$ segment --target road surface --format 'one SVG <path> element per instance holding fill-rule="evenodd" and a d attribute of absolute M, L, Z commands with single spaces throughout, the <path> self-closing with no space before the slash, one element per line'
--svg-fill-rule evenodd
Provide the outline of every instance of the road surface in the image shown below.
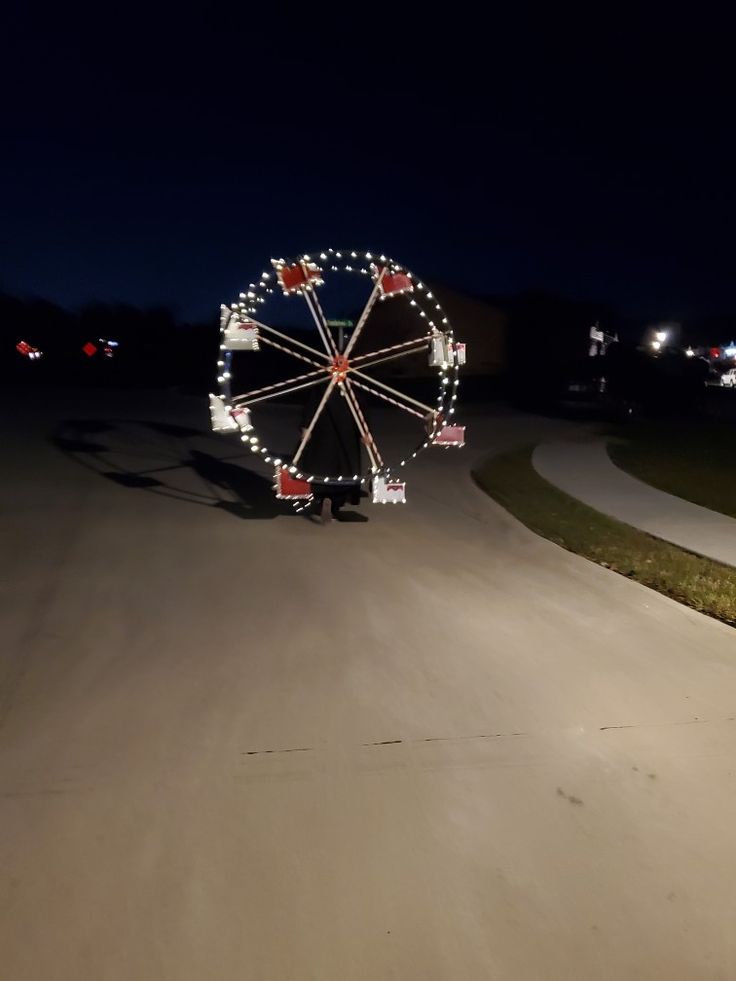
<path fill-rule="evenodd" d="M 195 433 L 207 421 L 205 404 L 175 397 L 72 396 L 59 392 L 41 412 L 3 412 L 3 637 L 0 677 L 0 975 L 10 981 L 490 981 L 734 979 L 736 965 L 736 633 L 534 536 L 474 488 L 466 469 L 479 452 L 562 431 L 562 424 L 506 415 L 473 419 L 467 451 L 423 456 L 411 475 L 408 506 L 364 507 L 371 521 L 319 527 L 272 506 L 264 479 L 220 458 L 239 446 Z"/>

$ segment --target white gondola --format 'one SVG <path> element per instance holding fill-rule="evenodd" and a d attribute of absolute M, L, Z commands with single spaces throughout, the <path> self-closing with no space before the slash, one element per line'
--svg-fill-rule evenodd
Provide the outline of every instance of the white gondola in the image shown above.
<path fill-rule="evenodd" d="M 452 362 L 452 346 L 447 336 L 442 333 L 435 333 L 430 337 L 429 354 L 429 365 L 432 367 L 445 367 Z"/>
<path fill-rule="evenodd" d="M 227 405 L 222 397 L 211 394 L 209 396 L 209 405 L 211 417 L 211 423 L 213 432 L 222 433 L 229 433 L 236 432 L 241 428 L 231 413 L 231 407 Z"/>
<path fill-rule="evenodd" d="M 466 363 L 466 343 L 456 342 L 453 347 L 455 358 L 455 363 L 460 366 L 465 365 Z"/>
<path fill-rule="evenodd" d="M 372 502 L 381 504 L 394 503 L 406 503 L 405 488 L 405 482 L 395 481 L 382 476 L 378 476 L 373 478 L 372 487 Z"/>
<path fill-rule="evenodd" d="M 444 425 L 437 433 L 432 441 L 434 445 L 446 447 L 461 447 L 465 445 L 465 426 L 449 425 Z"/>
<path fill-rule="evenodd" d="M 230 320 L 224 331 L 223 337 L 224 349 L 231 351 L 241 350 L 246 351 L 259 351 L 259 332 L 257 327 L 251 320 L 242 320 L 235 314 Z"/>
<path fill-rule="evenodd" d="M 233 314 L 233 310 L 228 306 L 224 304 L 221 304 L 220 309 L 220 327 L 223 332 L 228 325 Z"/>

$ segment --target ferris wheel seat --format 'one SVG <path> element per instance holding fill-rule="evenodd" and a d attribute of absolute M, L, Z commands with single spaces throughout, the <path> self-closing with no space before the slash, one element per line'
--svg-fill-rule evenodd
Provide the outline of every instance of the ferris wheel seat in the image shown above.
<path fill-rule="evenodd" d="M 224 348 L 227 350 L 236 350 L 257 351 L 260 349 L 259 342 L 259 332 L 257 327 L 250 321 L 231 320 L 224 332 Z"/>
<path fill-rule="evenodd" d="M 247 407 L 240 407 L 239 406 L 231 408 L 230 413 L 238 428 L 244 433 L 252 431 L 254 427 L 252 426 L 250 411 Z"/>
<path fill-rule="evenodd" d="M 388 296 L 397 295 L 408 292 L 412 292 L 414 287 L 410 278 L 406 273 L 400 272 L 386 273 L 379 279 L 379 291 L 382 298 Z M 374 274 L 376 277 L 380 276 L 380 271 L 374 266 Z"/>
<path fill-rule="evenodd" d="M 452 344 L 446 335 L 438 332 L 430 337 L 429 350 L 429 365 L 432 367 L 446 367 L 453 361 Z"/>
<path fill-rule="evenodd" d="M 289 500 L 310 499 L 313 495 L 311 485 L 308 481 L 301 479 L 297 479 L 286 470 L 278 468 L 275 474 L 275 483 L 274 487 L 277 499 Z"/>
<path fill-rule="evenodd" d="M 455 342 L 453 347 L 455 362 L 458 365 L 466 365 L 466 344 L 463 342 Z"/>
<path fill-rule="evenodd" d="M 285 293 L 294 293 L 306 287 L 316 285 L 323 285 L 322 270 L 313 262 L 303 261 L 290 266 L 276 264 L 277 276 Z"/>
<path fill-rule="evenodd" d="M 394 503 L 406 503 L 405 488 L 405 482 L 394 481 L 381 477 L 374 477 L 372 487 L 372 502 L 381 504 Z"/>
<path fill-rule="evenodd" d="M 435 436 L 433 440 L 433 445 L 448 447 L 454 446 L 461 447 L 465 445 L 465 426 L 448 425 L 444 425 Z"/>
<path fill-rule="evenodd" d="M 227 433 L 239 431 L 240 427 L 238 423 L 231 413 L 231 408 L 218 396 L 211 394 L 209 396 L 209 404 L 211 419 L 212 431 L 219 433 Z"/>

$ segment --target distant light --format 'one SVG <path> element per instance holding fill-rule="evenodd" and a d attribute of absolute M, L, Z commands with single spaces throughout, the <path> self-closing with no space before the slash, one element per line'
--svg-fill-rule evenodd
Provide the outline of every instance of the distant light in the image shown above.
<path fill-rule="evenodd" d="M 655 333 L 656 340 L 660 342 L 660 344 L 665 342 L 667 338 L 667 331 L 660 330 Z"/>
<path fill-rule="evenodd" d="M 36 348 L 24 341 L 21 341 L 16 344 L 16 350 L 22 355 L 33 361 L 41 358 L 43 352 L 40 349 Z"/>
<path fill-rule="evenodd" d="M 730 346 L 726 348 L 724 352 L 727 357 L 736 357 L 736 346 Z"/>
<path fill-rule="evenodd" d="M 688 347 L 685 352 L 686 356 L 689 357 L 693 357 L 695 352 L 692 348 L 693 347 Z"/>
<path fill-rule="evenodd" d="M 661 341 L 658 339 L 652 341 L 652 346 L 654 350 L 659 350 L 661 347 Z"/>

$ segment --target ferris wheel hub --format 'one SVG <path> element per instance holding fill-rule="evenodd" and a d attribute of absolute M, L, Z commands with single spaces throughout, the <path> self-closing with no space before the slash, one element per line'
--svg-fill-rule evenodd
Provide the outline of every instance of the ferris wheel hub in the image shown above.
<path fill-rule="evenodd" d="M 343 382 L 346 378 L 350 367 L 349 358 L 339 354 L 333 357 L 329 370 L 338 382 Z"/>

